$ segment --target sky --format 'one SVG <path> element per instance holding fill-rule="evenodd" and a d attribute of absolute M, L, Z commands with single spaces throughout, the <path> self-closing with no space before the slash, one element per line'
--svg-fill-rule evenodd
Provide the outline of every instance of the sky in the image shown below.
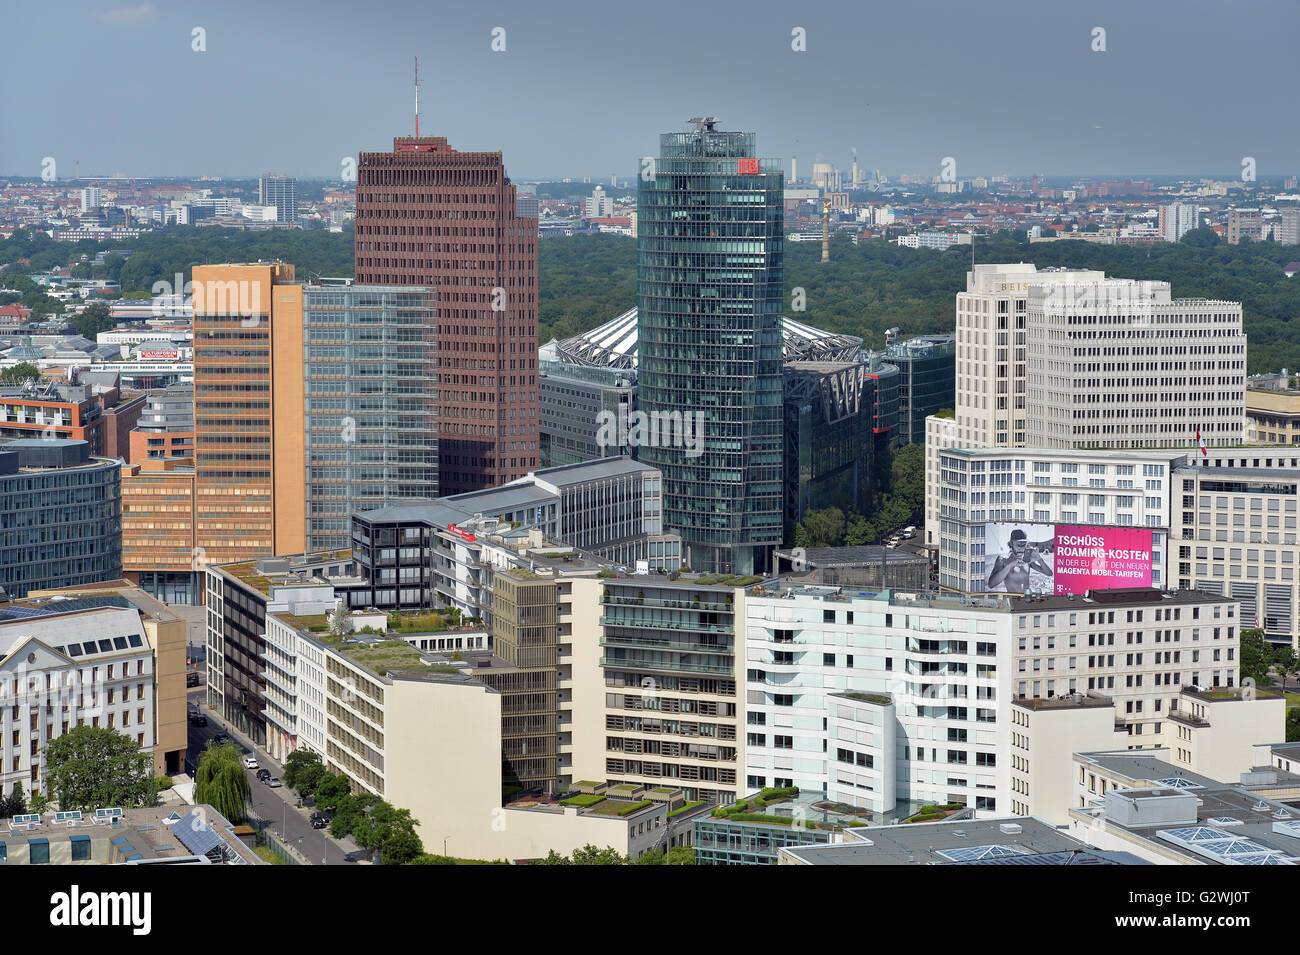
<path fill-rule="evenodd" d="M 0 175 L 40 176 L 44 158 L 54 158 L 58 176 L 341 176 L 348 156 L 391 148 L 392 136 L 413 133 L 413 57 L 421 59 L 421 133 L 446 136 L 456 149 L 502 151 L 514 179 L 635 177 L 642 156 L 657 154 L 658 133 L 682 130 L 693 115 L 718 116 L 721 128 L 756 131 L 760 156 L 797 160 L 804 179 L 819 158 L 848 171 L 854 147 L 865 170 L 935 174 L 950 156 L 958 178 L 982 175 L 1240 177 L 1244 157 L 1252 157 L 1260 178 L 1300 172 L 1300 128 L 1294 104 L 1300 87 L 1300 4 L 1292 0 L 1099 0 L 1087 4 L 1054 0 L 803 0 L 616 0 L 612 2 L 391 0 L 51 0 L 5 5 L 5 76 L 0 85 Z"/>

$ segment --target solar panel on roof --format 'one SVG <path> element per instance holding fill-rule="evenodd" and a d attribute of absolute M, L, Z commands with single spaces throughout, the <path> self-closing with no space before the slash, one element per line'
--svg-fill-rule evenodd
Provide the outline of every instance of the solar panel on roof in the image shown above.
<path fill-rule="evenodd" d="M 192 812 L 175 824 L 173 832 L 177 839 L 194 855 L 204 855 L 221 845 L 221 837 L 197 814 Z"/>

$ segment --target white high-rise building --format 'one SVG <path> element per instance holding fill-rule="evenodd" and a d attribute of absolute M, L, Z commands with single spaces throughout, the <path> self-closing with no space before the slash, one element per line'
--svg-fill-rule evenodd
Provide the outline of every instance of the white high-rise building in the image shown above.
<path fill-rule="evenodd" d="M 1028 295 L 1028 446 L 1036 448 L 1189 448 L 1199 435 L 1206 444 L 1224 448 L 1241 443 L 1245 417 L 1246 344 L 1240 303 L 1202 299 L 1172 299 L 1168 282 L 1103 279 L 1095 281 L 1032 287 Z"/>
<path fill-rule="evenodd" d="M 1176 202 L 1160 207 L 1158 217 L 1158 230 L 1165 242 L 1177 242 L 1188 232 L 1198 227 L 1199 219 L 1199 209 L 1193 204 Z"/>
<path fill-rule="evenodd" d="M 92 212 L 100 208 L 102 204 L 102 196 L 100 187 L 89 186 L 83 188 L 81 192 L 81 212 L 84 213 Z"/>
<path fill-rule="evenodd" d="M 1192 590 L 1171 594 L 1152 586 L 1093 592 L 1085 596 L 967 597 L 914 594 L 849 595 L 834 588 L 807 587 L 745 596 L 745 787 L 790 786 L 878 814 L 908 815 L 920 804 L 962 804 L 979 814 L 1065 812 L 1058 790 L 1069 783 L 1070 755 L 1082 746 L 1122 750 L 1172 748 L 1183 772 L 1214 766 L 1235 773 L 1251 767 L 1253 744 L 1277 737 L 1284 719 L 1284 701 L 1237 699 L 1234 707 L 1252 720 L 1199 717 L 1205 697 L 1197 688 L 1218 688 L 1218 698 L 1239 685 L 1239 611 L 1234 599 Z M 1199 746 L 1189 743 L 1188 726 L 1205 732 Z"/>
<path fill-rule="evenodd" d="M 613 199 L 606 196 L 604 189 L 600 186 L 596 186 L 593 190 L 592 194 L 586 201 L 586 218 L 607 218 L 613 216 Z"/>
<path fill-rule="evenodd" d="M 956 295 L 956 398 L 953 418 L 927 418 L 926 449 L 926 543 L 938 543 L 939 450 L 950 448 L 1049 447 L 1055 448 L 1134 447 L 1189 448 L 1199 430 L 1208 445 L 1227 446 L 1240 442 L 1245 414 L 1245 340 L 1239 303 L 1172 299 L 1168 283 L 1110 279 L 1098 270 L 1037 269 L 1032 263 L 976 265 L 968 274 L 966 291 Z"/>

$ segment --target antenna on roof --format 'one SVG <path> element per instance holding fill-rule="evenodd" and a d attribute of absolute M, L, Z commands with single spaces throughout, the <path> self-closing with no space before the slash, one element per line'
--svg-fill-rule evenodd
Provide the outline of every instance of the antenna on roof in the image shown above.
<path fill-rule="evenodd" d="M 418 55 L 414 59 L 415 87 L 414 85 L 415 95 L 415 137 L 419 138 L 419 88 L 418 65 Z"/>

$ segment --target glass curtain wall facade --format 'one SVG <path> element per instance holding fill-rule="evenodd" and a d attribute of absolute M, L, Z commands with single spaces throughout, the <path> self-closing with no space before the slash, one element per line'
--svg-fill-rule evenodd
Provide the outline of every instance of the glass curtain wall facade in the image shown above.
<path fill-rule="evenodd" d="M 782 417 L 783 175 L 779 160 L 758 160 L 755 133 L 717 131 L 708 119 L 691 132 L 662 134 L 659 159 L 641 176 L 638 193 L 639 409 L 659 424 L 651 441 L 641 438 L 639 459 L 663 471 L 666 527 L 684 537 L 693 569 L 744 574 L 766 571 L 782 535 Z"/>
<path fill-rule="evenodd" d="M 438 409 L 435 293 L 421 288 L 366 286 L 306 286 L 304 292 L 304 326 L 308 521 L 307 550 L 339 550 L 351 546 L 351 514 L 391 505 L 438 498 Z"/>

